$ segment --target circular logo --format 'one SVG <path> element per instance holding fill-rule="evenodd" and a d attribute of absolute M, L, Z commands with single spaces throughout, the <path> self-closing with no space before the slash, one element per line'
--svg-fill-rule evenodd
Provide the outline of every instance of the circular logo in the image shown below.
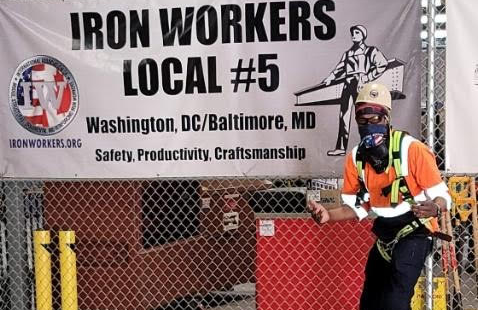
<path fill-rule="evenodd" d="M 66 66 L 58 60 L 49 56 L 39 55 L 25 60 L 18 66 L 10 83 L 9 94 L 10 108 L 13 115 L 19 124 L 32 133 L 44 136 L 56 134 L 68 126 L 74 118 L 78 110 L 78 91 L 77 86 L 72 74 Z"/>
<path fill-rule="evenodd" d="M 377 98 L 379 94 L 380 93 L 376 90 L 371 90 L 370 93 L 370 97 L 373 98 Z"/>

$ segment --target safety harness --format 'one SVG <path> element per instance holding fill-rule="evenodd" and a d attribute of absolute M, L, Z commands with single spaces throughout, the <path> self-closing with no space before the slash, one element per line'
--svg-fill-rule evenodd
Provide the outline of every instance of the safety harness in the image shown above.
<path fill-rule="evenodd" d="M 390 194 L 392 207 L 398 206 L 399 201 L 399 194 L 402 194 L 403 200 L 411 204 L 416 204 L 415 200 L 408 187 L 402 165 L 408 165 L 402 154 L 402 142 L 407 133 L 402 131 L 395 130 L 391 133 L 389 152 L 389 166 L 386 171 L 393 165 L 396 175 L 395 180 L 389 185 L 382 189 L 382 193 L 385 197 Z M 425 226 L 431 233 L 433 229 L 430 222 L 432 218 L 418 218 L 406 225 L 397 233 L 393 240 L 386 242 L 378 238 L 376 241 L 377 248 L 381 255 L 387 262 L 391 261 L 393 250 L 399 240 L 409 235 L 421 227 Z M 363 155 L 358 149 L 356 157 L 356 164 L 360 189 L 357 195 L 356 205 L 361 205 L 368 200 L 368 191 L 365 184 L 364 177 L 364 160 Z M 409 152 L 408 149 L 404 151 Z"/>
<path fill-rule="evenodd" d="M 377 238 L 376 242 L 377 248 L 379 252 L 386 262 L 391 262 L 394 247 L 397 244 L 399 240 L 409 235 L 420 227 L 424 225 L 430 221 L 430 218 L 425 219 L 415 220 L 403 227 L 396 235 L 394 239 L 388 242 L 385 242 L 378 238 Z"/>
<path fill-rule="evenodd" d="M 402 131 L 394 130 L 391 135 L 389 151 L 389 166 L 387 172 L 392 163 L 395 170 L 396 176 L 395 180 L 389 185 L 382 189 L 382 194 L 385 196 L 391 195 L 391 206 L 396 207 L 399 202 L 399 193 L 401 193 L 404 201 L 411 203 L 415 203 L 414 199 L 408 187 L 402 167 L 402 161 L 404 161 L 402 157 L 402 143 L 406 133 Z M 364 202 L 368 201 L 368 191 L 365 185 L 364 178 L 364 157 L 358 148 L 355 161 L 360 185 L 360 189 L 357 195 L 357 199 L 356 204 L 360 205 Z"/>

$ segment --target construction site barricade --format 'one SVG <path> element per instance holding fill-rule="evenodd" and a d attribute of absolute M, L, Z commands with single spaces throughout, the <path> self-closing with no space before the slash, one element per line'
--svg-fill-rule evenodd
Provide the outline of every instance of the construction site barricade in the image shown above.
<path fill-rule="evenodd" d="M 374 236 L 370 233 L 371 224 L 369 220 L 332 223 L 318 225 L 306 210 L 307 190 L 302 188 L 294 189 L 289 188 L 282 193 L 280 189 L 269 190 L 255 195 L 263 197 L 259 204 L 250 203 L 255 212 L 257 245 L 256 272 L 256 304 L 258 310 L 279 310 L 283 309 L 308 310 L 332 310 L 357 309 L 363 281 L 363 273 L 368 252 L 374 241 Z M 285 203 L 284 195 L 298 203 Z"/>

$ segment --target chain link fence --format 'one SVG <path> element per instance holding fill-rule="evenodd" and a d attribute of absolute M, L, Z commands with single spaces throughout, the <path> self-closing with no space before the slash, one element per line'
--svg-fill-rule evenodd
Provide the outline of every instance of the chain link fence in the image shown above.
<path fill-rule="evenodd" d="M 366 257 L 374 238 L 370 232 L 371 221 L 335 223 L 319 226 L 310 217 L 305 209 L 309 195 L 321 190 L 321 202 L 332 208 L 339 199 L 340 180 L 316 179 L 295 178 L 215 179 L 100 180 L 58 180 L 52 181 L 0 180 L 0 310 L 108 309 L 171 309 L 262 309 L 357 309 Z M 474 237 L 474 227 L 471 214 L 455 208 L 452 217 L 459 287 L 451 267 L 447 270 L 444 258 L 452 261 L 455 257 L 442 255 L 442 243 L 437 241 L 433 255 L 433 274 L 435 278 L 435 309 L 457 309 L 454 300 L 460 289 L 464 310 L 477 309 L 477 276 Z M 435 77 L 434 90 L 434 148 L 440 168 L 444 169 L 445 121 L 445 38 L 437 38 L 434 54 Z M 424 142 L 428 134 L 427 119 L 430 111 L 427 99 L 428 47 L 424 39 L 422 65 L 422 132 Z M 76 255 L 73 265 L 67 265 L 68 259 L 63 256 L 69 248 Z M 75 238 L 65 242 L 59 235 L 66 231 L 74 231 Z M 414 300 L 413 310 L 425 308 L 419 298 Z M 445 15 L 445 4 L 436 6 L 437 14 Z M 445 23 L 437 22 L 435 32 L 445 31 Z M 417 296 L 424 291 L 423 285 L 419 285 Z M 423 31 L 428 30 L 425 20 Z"/>
<path fill-rule="evenodd" d="M 375 239 L 370 231 L 371 221 L 334 223 L 319 226 L 308 215 L 305 208 L 308 197 L 320 190 L 322 203 L 332 209 L 339 198 L 340 181 L 319 179 L 264 179 L 221 179 L 213 180 L 191 179 L 94 181 L 3 181 L 1 185 L 3 202 L 1 233 L 1 309 L 76 309 L 64 307 L 62 285 L 71 282 L 77 289 L 79 309 L 348 309 L 356 309 L 358 304 L 367 252 Z M 453 219 L 457 266 L 464 309 L 476 309 L 476 273 L 471 215 L 466 218 L 456 208 Z M 433 274 L 438 281 L 435 286 L 437 310 L 447 300 L 451 310 L 456 292 L 451 264 L 447 272 L 443 267 L 442 244 L 438 240 L 433 256 Z M 76 236 L 75 248 L 77 277 L 66 280 L 62 278 L 59 235 L 61 231 L 74 231 Z M 51 273 L 46 275 L 36 268 L 37 243 L 33 233 L 43 230 L 50 232 L 50 241 L 41 245 L 50 255 Z M 51 278 L 42 285 L 38 283 L 38 278 Z M 449 291 L 445 293 L 445 283 L 448 279 Z M 50 301 L 52 308 L 44 307 Z"/>

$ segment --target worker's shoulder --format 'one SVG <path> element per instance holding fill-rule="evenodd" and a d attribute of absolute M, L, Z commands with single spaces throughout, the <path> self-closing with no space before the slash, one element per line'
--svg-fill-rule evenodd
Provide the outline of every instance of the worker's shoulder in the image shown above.
<path fill-rule="evenodd" d="M 408 154 L 414 153 L 418 154 L 419 153 L 433 153 L 431 149 L 424 143 L 418 139 L 407 133 L 406 137 L 408 141 Z"/>
<path fill-rule="evenodd" d="M 407 148 L 408 152 L 409 155 L 414 153 L 417 154 L 425 152 L 426 153 L 433 153 L 431 149 L 424 143 L 406 131 L 402 130 L 393 130 L 393 132 L 399 131 L 403 133 L 403 138 L 401 146 L 401 149 Z"/>
<path fill-rule="evenodd" d="M 429 148 L 426 144 L 419 140 L 415 138 L 411 138 L 414 139 L 410 141 L 410 147 L 413 148 L 425 149 L 429 149 Z"/>
<path fill-rule="evenodd" d="M 346 155 L 345 154 L 346 159 L 349 158 L 354 158 L 357 154 L 359 148 L 359 144 L 357 144 L 351 149 L 347 150 Z"/>
<path fill-rule="evenodd" d="M 366 52 L 377 52 L 381 50 L 377 47 L 372 45 L 366 45 L 365 48 L 364 48 Z"/>
<path fill-rule="evenodd" d="M 345 156 L 345 160 L 344 162 L 346 167 L 351 165 L 354 166 L 355 166 L 355 161 L 356 161 L 355 157 L 356 153 L 356 147 L 352 150 L 347 152 Z"/>

